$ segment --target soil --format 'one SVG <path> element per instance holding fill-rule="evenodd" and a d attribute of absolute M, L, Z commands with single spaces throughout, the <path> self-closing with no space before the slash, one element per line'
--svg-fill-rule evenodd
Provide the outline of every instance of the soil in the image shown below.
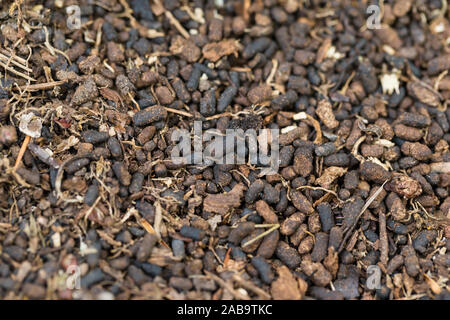
<path fill-rule="evenodd" d="M 0 299 L 197 299 L 201 300 L 254 299 L 348 299 L 383 300 L 450 299 L 450 201 L 449 104 L 450 94 L 450 10 L 445 0 L 380 0 L 380 27 L 368 25 L 367 1 L 275 0 L 144 0 L 52 1 L 14 0 L 0 3 Z M 265 174 L 261 164 L 177 164 L 171 160 L 172 134 L 176 128 L 194 132 L 194 121 L 202 121 L 202 129 L 215 129 L 224 135 L 227 129 L 279 129 L 280 157 L 278 173 Z"/>

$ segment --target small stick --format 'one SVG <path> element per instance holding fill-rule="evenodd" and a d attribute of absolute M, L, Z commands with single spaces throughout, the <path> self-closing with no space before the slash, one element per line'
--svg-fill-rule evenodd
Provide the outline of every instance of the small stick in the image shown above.
<path fill-rule="evenodd" d="M 166 10 L 165 13 L 166 16 L 169 20 L 172 25 L 174 25 L 177 30 L 181 33 L 184 38 L 188 39 L 190 38 L 190 34 L 188 33 L 180 23 L 173 15 L 170 11 Z"/>
<path fill-rule="evenodd" d="M 102 37 L 102 29 L 103 23 L 101 23 L 98 27 L 94 49 L 92 51 L 92 55 L 98 55 L 99 47 L 101 43 Z"/>
<path fill-rule="evenodd" d="M 163 107 L 167 110 L 166 111 L 173 113 L 178 114 L 189 117 L 193 117 L 193 115 L 187 112 L 175 109 L 168 107 Z"/>
<path fill-rule="evenodd" d="M 301 186 L 296 189 L 298 190 L 305 189 L 320 190 L 325 191 L 327 194 L 331 194 L 335 196 L 339 201 L 343 202 L 339 197 L 337 193 L 332 190 L 327 189 L 322 187 L 304 186 Z"/>
<path fill-rule="evenodd" d="M 126 0 L 119 0 L 119 1 L 124 8 L 124 12 L 116 16 L 121 17 L 126 17 L 130 19 L 130 23 L 133 28 L 137 29 L 141 37 L 153 38 L 162 37 L 165 35 L 163 32 L 159 32 L 153 29 L 149 29 L 146 27 L 140 24 L 132 14 L 133 12 Z"/>
<path fill-rule="evenodd" d="M 311 116 L 305 112 L 299 112 L 301 113 L 294 114 L 292 117 L 294 121 L 301 120 L 309 120 L 311 124 L 314 128 L 316 131 L 316 138 L 314 141 L 315 144 L 322 144 L 322 133 L 320 125 L 320 123 L 315 119 Z"/>
<path fill-rule="evenodd" d="M 221 286 L 225 289 L 227 290 L 237 298 L 243 300 L 249 300 L 251 299 L 247 296 L 242 294 L 238 291 L 234 290 L 234 289 L 232 286 L 216 275 L 210 272 L 205 270 L 206 275 L 214 280 Z"/>
<path fill-rule="evenodd" d="M 278 60 L 276 59 L 272 59 L 272 62 L 273 66 L 269 75 L 266 80 L 266 84 L 270 84 L 272 82 L 277 70 L 278 66 Z"/>
<path fill-rule="evenodd" d="M 432 291 L 433 293 L 437 295 L 441 293 L 442 291 L 442 289 L 437 282 L 428 275 L 425 273 L 423 273 L 425 280 Z"/>
<path fill-rule="evenodd" d="M 86 224 L 89 217 L 101 199 L 101 198 L 102 197 L 98 196 L 95 201 L 93 205 L 92 204 L 86 212 L 84 216 L 84 220 Z"/>
<path fill-rule="evenodd" d="M 267 235 L 273 231 L 279 228 L 280 226 L 279 224 L 275 224 L 273 227 L 268 230 L 264 232 L 252 239 L 243 244 L 242 247 L 243 248 L 251 244 Z"/>
<path fill-rule="evenodd" d="M 30 136 L 26 135 L 22 145 L 19 151 L 15 164 L 13 168 L 13 172 L 15 172 L 19 166 L 26 150 L 31 138 Z"/>
<path fill-rule="evenodd" d="M 232 113 L 230 112 L 226 112 L 224 113 L 218 114 L 211 116 L 210 116 L 204 119 L 207 121 L 223 117 L 224 116 L 232 116 Z"/>
<path fill-rule="evenodd" d="M 448 71 L 449 70 L 446 70 L 444 71 L 440 74 L 439 75 L 436 79 L 434 85 L 434 90 L 437 91 L 439 90 L 439 85 L 441 80 L 447 75 Z"/>
<path fill-rule="evenodd" d="M 24 65 L 27 65 L 27 60 L 24 59 L 19 56 L 18 56 L 14 54 L 12 54 L 8 51 L 2 48 L 1 50 L 0 48 L 0 52 L 7 56 L 11 55 L 12 58 L 16 60 L 20 63 Z"/>
<path fill-rule="evenodd" d="M 161 239 L 161 234 L 160 229 L 161 231 L 162 215 L 162 209 L 161 205 L 159 201 L 156 201 L 154 207 L 155 205 L 155 211 L 154 226 L 154 230 L 156 233 L 156 234 L 160 241 Z"/>
<path fill-rule="evenodd" d="M 352 149 L 351 153 L 358 161 L 362 162 L 365 160 L 363 156 L 358 154 L 358 149 L 360 145 L 364 140 L 365 142 L 366 137 L 367 136 L 363 135 L 356 141 Z"/>
<path fill-rule="evenodd" d="M 247 67 L 232 67 L 230 70 L 238 72 L 251 72 L 252 70 L 251 68 Z"/>
<path fill-rule="evenodd" d="M 103 62 L 104 66 L 110 71 L 114 74 L 115 74 L 115 70 L 106 62 L 106 58 Z"/>
<path fill-rule="evenodd" d="M 190 7 L 185 5 L 180 8 L 181 9 L 187 12 L 191 19 L 201 24 L 205 24 L 205 22 L 204 18 L 201 18 L 197 17 Z"/>
<path fill-rule="evenodd" d="M 238 116 L 242 114 L 251 114 L 251 112 L 247 111 L 243 110 L 245 111 L 240 111 L 236 113 L 226 112 L 219 114 L 217 114 L 206 118 L 204 119 L 208 121 L 210 120 L 217 119 L 215 118 L 220 118 L 224 116 L 230 116 L 234 117 Z"/>
<path fill-rule="evenodd" d="M 163 239 L 161 239 L 159 235 L 145 218 L 142 218 L 138 220 L 140 224 L 144 227 L 145 230 L 151 234 L 154 234 L 159 240 L 162 245 L 169 249 L 171 249 L 169 245 L 166 243 L 165 243 Z"/>
<path fill-rule="evenodd" d="M 355 73 L 354 70 L 347 80 L 342 88 L 341 87 L 340 93 L 343 95 L 345 95 L 346 91 L 348 88 L 350 83 L 354 77 L 355 75 Z"/>
<path fill-rule="evenodd" d="M 338 253 L 340 253 L 343 249 L 347 240 L 353 231 L 360 218 L 365 211 L 380 193 L 387 182 L 389 180 L 386 180 L 378 189 L 367 201 L 356 218 L 352 225 L 345 231 L 346 233 L 343 240 L 342 241 L 339 248 Z"/>
<path fill-rule="evenodd" d="M 22 90 L 29 91 L 41 90 L 54 88 L 56 86 L 63 84 L 67 82 L 67 80 L 61 80 L 59 81 L 53 81 L 44 83 L 40 83 L 31 85 L 22 86 L 18 87 Z"/>
<path fill-rule="evenodd" d="M 173 15 L 171 12 L 165 9 L 160 0 L 155 0 L 155 3 L 159 6 L 160 6 L 163 11 L 164 9 L 164 13 L 165 15 L 168 19 L 170 23 L 171 24 L 181 33 L 184 38 L 189 39 L 190 37 L 190 35 L 180 23 Z M 121 2 L 125 0 L 120 0 Z"/>
<path fill-rule="evenodd" d="M 379 223 L 380 251 L 381 251 L 380 262 L 385 266 L 387 266 L 388 260 L 388 241 L 386 227 L 386 217 L 385 213 L 380 210 L 379 215 Z"/>
<path fill-rule="evenodd" d="M 7 57 L 7 56 L 0 53 L 0 59 L 1 59 L 5 62 L 10 62 L 14 65 L 19 67 L 25 70 L 25 71 L 32 72 L 32 69 L 29 68 L 21 64 L 13 59 L 15 57 Z"/>
<path fill-rule="evenodd" d="M 420 202 L 416 201 L 415 202 L 421 209 L 425 214 L 428 217 L 433 220 L 439 221 L 444 223 L 445 224 L 450 224 L 450 219 L 446 218 L 447 217 L 442 218 L 436 217 L 428 213 L 428 212 Z"/>
<path fill-rule="evenodd" d="M 322 133 L 320 125 L 318 121 L 308 114 L 306 114 L 307 118 L 312 122 L 312 124 L 316 131 L 316 138 L 314 141 L 314 143 L 319 145 L 322 144 Z"/>
<path fill-rule="evenodd" d="M 265 228 L 272 227 L 275 225 L 273 224 L 257 224 L 253 227 L 258 228 Z M 230 227 L 232 228 L 236 228 L 238 226 L 232 226 L 234 227 Z M 251 214 L 252 212 L 248 213 Z M 254 212 L 256 211 L 252 211 Z"/>
<path fill-rule="evenodd" d="M 67 159 L 61 163 L 56 175 L 55 183 L 55 187 L 57 199 L 62 198 L 64 199 L 63 195 L 61 191 L 61 187 L 64 170 L 64 167 L 69 163 L 78 159 L 83 158 L 89 158 L 93 159 L 93 155 L 86 154 L 88 155 L 80 154 Z M 96 179 L 99 181 L 101 180 Z"/>
<path fill-rule="evenodd" d="M 50 54 L 54 56 L 58 53 L 65 57 L 70 65 L 72 65 L 72 64 L 70 60 L 66 54 L 62 51 L 52 46 L 49 41 L 49 34 L 47 29 L 46 26 L 44 26 L 45 38 L 46 39 L 44 43 L 45 47 L 49 50 Z"/>
<path fill-rule="evenodd" d="M 230 257 L 231 247 L 229 248 L 228 249 L 225 256 L 223 264 L 225 266 L 227 265 L 230 259 Z"/>
<path fill-rule="evenodd" d="M 0 62 L 0 66 L 1 66 L 10 72 L 17 75 L 22 77 L 30 81 L 38 81 L 21 72 L 17 71 L 14 69 L 8 66 L 2 62 Z"/>
<path fill-rule="evenodd" d="M 128 95 L 131 101 L 135 104 L 137 111 L 140 111 L 140 107 L 138 103 L 136 101 L 131 94 L 131 92 L 128 92 Z"/>
<path fill-rule="evenodd" d="M 259 298 L 270 300 L 271 298 L 271 296 L 263 290 L 255 285 L 250 281 L 247 281 L 241 277 L 236 274 L 231 278 L 243 287 L 254 292 L 255 293 L 259 296 Z"/>
<path fill-rule="evenodd" d="M 251 0 L 244 0 L 243 9 L 243 17 L 246 22 L 248 22 L 250 17 L 249 11 L 251 4 Z"/>

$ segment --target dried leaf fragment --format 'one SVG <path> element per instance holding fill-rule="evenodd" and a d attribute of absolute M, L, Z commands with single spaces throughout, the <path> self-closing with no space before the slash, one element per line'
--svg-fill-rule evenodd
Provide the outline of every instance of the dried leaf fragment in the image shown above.
<path fill-rule="evenodd" d="M 328 100 L 324 99 L 318 102 L 318 105 L 315 111 L 317 115 L 325 125 L 327 127 L 331 129 L 332 129 L 336 128 L 339 124 L 340 123 L 336 120 L 333 112 L 331 103 Z"/>
<path fill-rule="evenodd" d="M 233 39 L 227 39 L 219 42 L 215 42 L 209 43 L 203 47 L 202 53 L 204 57 L 212 62 L 216 62 L 224 56 L 233 54 L 237 54 L 239 49 L 238 42 Z"/>
<path fill-rule="evenodd" d="M 316 184 L 317 184 L 324 188 L 329 189 L 331 185 L 335 180 L 343 175 L 347 172 L 347 168 L 338 167 L 332 166 L 334 167 L 329 167 L 325 169 L 322 175 L 316 180 Z"/>
<path fill-rule="evenodd" d="M 79 140 L 78 138 L 74 136 L 70 136 L 70 137 L 64 140 L 56 146 L 56 148 L 54 151 L 55 154 L 58 153 L 65 151 L 78 144 Z"/>
<path fill-rule="evenodd" d="M 171 45 L 169 49 L 171 53 L 178 55 L 179 55 L 184 59 L 192 63 L 196 61 L 200 58 L 201 52 L 200 48 L 198 48 L 192 40 L 183 38 L 184 37 L 178 36 L 173 38 Z"/>
<path fill-rule="evenodd" d="M 392 179 L 387 186 L 390 190 L 408 199 L 418 197 L 422 192 L 422 188 L 418 181 L 406 175 L 402 174 L 396 174 Z"/>
<path fill-rule="evenodd" d="M 294 277 L 290 271 L 286 266 L 282 266 L 276 270 L 279 275 L 278 279 L 272 282 L 271 289 L 271 293 L 274 300 L 299 300 L 303 298 L 303 297 L 299 289 L 298 284 Z"/>
<path fill-rule="evenodd" d="M 42 124 L 42 120 L 33 113 L 31 111 L 30 113 L 24 114 L 21 116 L 19 126 L 19 130 L 23 133 L 33 138 L 38 138 L 41 136 Z"/>
<path fill-rule="evenodd" d="M 440 100 L 438 95 L 424 84 L 418 81 L 414 81 L 416 82 L 409 82 L 407 86 L 408 91 L 410 95 L 414 97 L 421 102 L 428 105 L 435 107 L 440 103 Z"/>
<path fill-rule="evenodd" d="M 430 288 L 432 290 L 434 294 L 440 294 L 442 291 L 441 287 L 439 286 L 437 282 L 428 275 L 426 273 L 422 274 L 424 275 L 425 280 Z"/>
<path fill-rule="evenodd" d="M 391 95 L 395 92 L 396 94 L 400 94 L 400 90 L 399 88 L 400 84 L 398 76 L 398 72 L 395 72 L 395 70 L 391 73 L 386 73 L 380 76 L 380 81 L 382 86 L 382 90 L 384 94 L 388 94 Z"/>
<path fill-rule="evenodd" d="M 230 210 L 228 209 L 239 207 L 241 203 L 241 198 L 242 198 L 245 187 L 243 184 L 237 184 L 230 192 L 222 194 L 210 194 L 204 199 L 203 208 L 206 211 L 214 213 L 218 213 L 224 215 Z"/>

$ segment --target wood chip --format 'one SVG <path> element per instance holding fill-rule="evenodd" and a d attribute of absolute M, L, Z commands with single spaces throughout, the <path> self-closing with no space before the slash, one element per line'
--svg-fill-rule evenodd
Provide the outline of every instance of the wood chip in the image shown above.
<path fill-rule="evenodd" d="M 114 240 L 113 238 L 104 231 L 102 230 L 96 230 L 100 237 L 104 240 L 109 244 L 115 247 L 121 247 L 122 245 L 123 244 L 119 241 Z"/>
<path fill-rule="evenodd" d="M 224 216 L 231 208 L 235 208 L 239 207 L 241 203 L 241 199 L 243 195 L 243 191 L 247 188 L 241 183 L 235 186 L 230 192 L 222 194 L 209 194 L 205 199 L 203 205 L 203 210 L 214 213 L 218 213 Z"/>
<path fill-rule="evenodd" d="M 329 167 L 325 169 L 323 173 L 315 182 L 317 184 L 324 188 L 329 189 L 331 185 L 335 180 L 343 175 L 347 172 L 347 168 L 338 167 L 332 166 L 334 167 Z"/>
<path fill-rule="evenodd" d="M 219 42 L 215 42 L 209 43 L 203 47 L 202 51 L 204 58 L 209 60 L 215 62 L 225 56 L 233 54 L 237 54 L 239 49 L 238 42 L 233 39 L 227 39 Z"/>
<path fill-rule="evenodd" d="M 298 284 L 295 278 L 290 271 L 286 266 L 282 266 L 277 269 L 279 276 L 279 278 L 272 282 L 271 289 L 271 293 L 274 300 L 299 300 L 303 298 L 302 293 L 300 292 Z"/>

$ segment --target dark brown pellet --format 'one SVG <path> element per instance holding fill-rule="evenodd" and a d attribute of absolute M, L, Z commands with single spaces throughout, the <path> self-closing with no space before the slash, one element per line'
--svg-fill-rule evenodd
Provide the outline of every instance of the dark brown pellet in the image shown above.
<path fill-rule="evenodd" d="M 402 112 L 397 120 L 404 125 L 419 128 L 423 128 L 428 126 L 432 123 L 430 118 L 423 115 L 414 113 L 406 112 Z"/>
<path fill-rule="evenodd" d="M 329 237 L 327 233 L 321 232 L 320 232 L 315 235 L 315 241 L 313 250 L 311 254 L 312 261 L 317 262 L 319 262 L 326 258 L 327 253 Z"/>
<path fill-rule="evenodd" d="M 420 271 L 420 267 L 418 258 L 415 253 L 414 250 L 411 246 L 405 246 L 402 251 L 402 255 L 404 256 L 404 263 L 406 270 L 407 274 L 412 277 L 413 277 L 417 276 Z"/>
<path fill-rule="evenodd" d="M 302 239 L 297 249 L 300 254 L 302 255 L 308 253 L 313 249 L 314 245 L 314 238 L 310 235 L 306 236 L 303 240 Z"/>
<path fill-rule="evenodd" d="M 0 105 L 0 298 L 47 299 L 181 299 L 186 300 L 269 299 L 403 300 L 413 298 L 440 300 L 449 296 L 442 279 L 448 278 L 450 230 L 445 217 L 450 210 L 449 188 L 450 88 L 447 15 L 443 14 L 444 1 L 385 0 L 381 28 L 372 28 L 376 15 L 368 13 L 368 1 L 302 1 L 292 0 L 224 1 L 134 0 L 130 1 L 80 1 L 83 29 L 72 28 L 73 17 L 59 1 L 43 1 L 39 8 L 24 5 L 2 6 Z M 224 142 L 233 129 L 245 132 L 245 160 L 241 163 L 219 163 L 203 152 Z M 70 266 L 80 267 L 82 290 L 54 289 L 50 280 L 72 272 Z M 276 141 L 268 143 L 269 159 L 277 161 L 276 172 L 268 172 L 264 157 L 263 129 L 272 129 L 271 135 L 278 139 L 279 159 L 275 159 Z M 201 160 L 179 165 L 172 157 L 179 146 L 183 157 L 188 156 L 180 141 L 172 141 L 175 132 L 189 135 L 190 160 Z M 378 265 L 382 272 L 380 287 L 371 289 L 368 279 L 372 265 Z M 240 151 L 235 144 L 222 146 L 226 156 Z M 249 129 L 258 135 L 257 148 L 252 148 Z M 211 129 L 218 134 L 208 140 Z"/>
<path fill-rule="evenodd" d="M 257 237 L 265 231 L 259 228 L 254 230 L 251 234 L 245 237 L 241 242 L 242 251 L 246 253 L 251 253 L 255 251 L 260 245 L 263 240 L 264 239 L 260 238 L 255 241 L 253 239 L 257 238 Z M 249 244 L 245 244 L 250 241 L 254 241 L 253 242 Z"/>
<path fill-rule="evenodd" d="M 285 264 L 291 269 L 295 268 L 300 265 L 301 261 L 301 258 L 298 252 L 294 248 L 290 247 L 287 243 L 283 241 L 279 241 L 276 250 L 276 256 Z"/>
<path fill-rule="evenodd" d="M 308 199 L 299 191 L 295 190 L 291 190 L 290 196 L 292 200 L 293 205 L 301 212 L 307 214 L 312 214 L 314 211 L 312 205 Z"/>
<path fill-rule="evenodd" d="M 413 246 L 415 250 L 422 254 L 424 254 L 425 253 L 430 242 L 436 239 L 437 234 L 436 231 L 432 230 L 422 230 L 417 236 L 414 240 L 413 242 Z"/>
<path fill-rule="evenodd" d="M 121 184 L 125 186 L 129 186 L 131 182 L 131 176 L 128 170 L 123 162 L 119 161 L 116 161 L 112 166 L 112 168 L 115 174 L 119 180 Z"/>
<path fill-rule="evenodd" d="M 143 183 L 145 178 L 144 174 L 140 173 L 141 172 L 137 172 L 133 174 L 129 189 L 130 193 L 136 193 L 141 191 L 143 186 Z"/>
<path fill-rule="evenodd" d="M 263 257 L 267 259 L 271 258 L 275 252 L 279 239 L 279 234 L 278 230 L 274 230 L 263 238 L 263 240 L 260 245 L 257 251 L 257 255 Z"/>
<path fill-rule="evenodd" d="M 136 126 L 143 126 L 156 122 L 163 120 L 167 117 L 167 112 L 164 108 L 159 106 L 154 106 L 156 107 L 150 107 L 146 109 L 140 111 L 136 113 L 133 117 L 133 121 Z"/>
<path fill-rule="evenodd" d="M 263 218 L 266 223 L 274 224 L 278 223 L 278 218 L 277 216 L 271 207 L 263 200 L 259 200 L 256 204 L 256 209 L 259 215 Z"/>
<path fill-rule="evenodd" d="M 328 203 L 320 203 L 316 208 L 319 214 L 320 219 L 322 227 L 323 232 L 329 232 L 331 229 L 335 224 L 335 222 L 331 207 Z"/>
<path fill-rule="evenodd" d="M 197 228 L 192 227 L 188 226 L 183 226 L 180 230 L 180 234 L 185 237 L 191 238 L 195 240 L 199 241 L 205 237 L 205 232 Z"/>
<path fill-rule="evenodd" d="M 68 174 L 72 174 L 84 167 L 88 165 L 90 163 L 90 159 L 86 158 L 80 158 L 70 162 L 66 167 L 65 170 Z"/>
<path fill-rule="evenodd" d="M 150 139 L 152 139 L 156 131 L 156 128 L 153 126 L 148 126 L 144 128 L 139 135 L 138 134 L 137 140 L 141 145 L 145 145 Z"/>
<path fill-rule="evenodd" d="M 245 237 L 251 233 L 254 229 L 255 223 L 251 222 L 242 222 L 244 223 L 239 223 L 236 228 L 232 229 L 228 237 L 228 241 L 236 245 L 240 243 L 244 237 Z"/>
<path fill-rule="evenodd" d="M 182 102 L 186 104 L 190 102 L 191 98 L 191 96 L 189 92 L 188 92 L 184 83 L 181 79 L 177 77 L 177 78 L 174 79 L 171 84 L 177 96 Z"/>
<path fill-rule="evenodd" d="M 259 179 L 257 180 L 255 180 L 249 187 L 247 192 L 245 196 L 245 201 L 248 203 L 253 203 L 260 195 L 260 194 L 263 190 L 265 185 L 263 181 Z"/>
<path fill-rule="evenodd" d="M 85 103 L 94 99 L 98 96 L 98 90 L 96 85 L 95 82 L 92 77 L 89 77 L 84 83 L 77 88 L 72 98 L 71 103 L 74 105 L 80 105 Z"/>
<path fill-rule="evenodd" d="M 114 158 L 121 159 L 122 157 L 122 148 L 118 139 L 114 137 L 110 137 L 108 140 L 107 145 L 109 150 Z"/>
<path fill-rule="evenodd" d="M 383 183 L 391 178 L 391 173 L 378 164 L 375 163 L 370 161 L 364 161 L 360 166 L 360 168 L 361 176 L 368 181 L 373 182 L 378 184 L 382 184 Z"/>
<path fill-rule="evenodd" d="M 402 255 L 396 255 L 390 260 L 386 269 L 388 274 L 391 274 L 404 264 L 404 259 Z"/>
<path fill-rule="evenodd" d="M 263 257 L 258 256 L 251 258 L 251 262 L 253 266 L 257 269 L 259 274 L 260 274 L 261 278 L 266 284 L 270 284 L 274 279 L 274 275 L 271 269 L 271 266 L 267 263 Z"/>
<path fill-rule="evenodd" d="M 99 189 L 97 185 L 96 184 L 91 184 L 86 192 L 84 199 L 84 203 L 85 203 L 90 206 L 94 204 L 99 194 Z"/>
<path fill-rule="evenodd" d="M 288 236 L 293 234 L 305 219 L 305 215 L 303 213 L 297 212 L 286 219 L 281 225 L 280 232 L 282 235 L 286 235 Z"/>
<path fill-rule="evenodd" d="M 88 130 L 82 133 L 82 134 L 84 141 L 88 143 L 95 144 L 101 143 L 107 141 L 109 137 L 109 134 L 106 132 L 101 132 L 92 130 Z"/>
<path fill-rule="evenodd" d="M 420 161 L 428 160 L 431 156 L 432 152 L 429 147 L 423 144 L 417 142 L 411 143 L 413 142 L 405 142 L 401 147 L 401 149 L 402 153 L 408 156 L 411 156 L 416 159 Z"/>
<path fill-rule="evenodd" d="M 143 239 L 140 243 L 138 249 L 136 257 L 138 261 L 142 262 L 146 261 L 149 257 L 157 241 L 157 237 L 155 235 L 151 234 L 146 234 Z"/>
<path fill-rule="evenodd" d="M 340 226 L 335 226 L 331 228 L 329 238 L 329 247 L 333 247 L 336 250 L 338 250 L 343 238 L 343 232 Z"/>
<path fill-rule="evenodd" d="M 315 147 L 315 154 L 318 156 L 324 157 L 329 155 L 335 152 L 336 150 L 336 146 L 334 143 L 330 142 Z"/>

